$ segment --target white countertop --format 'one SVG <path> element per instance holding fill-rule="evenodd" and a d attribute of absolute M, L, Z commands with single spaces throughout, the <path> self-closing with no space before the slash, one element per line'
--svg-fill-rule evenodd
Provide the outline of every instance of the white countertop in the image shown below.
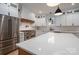
<path fill-rule="evenodd" d="M 28 30 L 36 30 L 34 28 L 30 27 L 23 27 L 22 29 L 22 27 L 18 30 L 22 31 L 21 30 L 25 31 Z"/>
<path fill-rule="evenodd" d="M 70 31 L 58 30 L 54 30 L 54 32 L 58 32 L 65 33 L 79 33 L 79 31 Z"/>
<path fill-rule="evenodd" d="M 49 32 L 45 34 L 44 34 L 32 39 L 22 42 L 17 44 L 17 46 L 25 50 L 29 50 L 28 51 L 38 55 L 74 55 L 72 54 L 77 55 L 79 55 L 79 39 L 75 36 L 73 34 L 67 33 L 57 33 Z"/>

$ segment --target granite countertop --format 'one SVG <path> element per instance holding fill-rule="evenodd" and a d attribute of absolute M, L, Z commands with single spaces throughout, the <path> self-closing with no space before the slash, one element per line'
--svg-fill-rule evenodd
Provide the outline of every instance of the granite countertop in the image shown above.
<path fill-rule="evenodd" d="M 37 55 L 79 55 L 79 45 L 78 47 L 79 43 L 79 38 L 78 38 L 72 34 L 68 33 L 58 33 L 48 32 L 48 33 L 40 35 L 41 36 L 36 37 L 26 41 L 16 44 L 18 47 L 33 53 Z"/>

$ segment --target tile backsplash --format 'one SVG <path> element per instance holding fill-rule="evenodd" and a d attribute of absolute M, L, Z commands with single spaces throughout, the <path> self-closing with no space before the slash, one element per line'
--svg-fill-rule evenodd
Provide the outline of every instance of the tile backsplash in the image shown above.
<path fill-rule="evenodd" d="M 23 29 L 27 29 L 25 28 L 32 26 L 30 24 L 26 23 L 21 23 L 20 26 L 20 30 Z"/>

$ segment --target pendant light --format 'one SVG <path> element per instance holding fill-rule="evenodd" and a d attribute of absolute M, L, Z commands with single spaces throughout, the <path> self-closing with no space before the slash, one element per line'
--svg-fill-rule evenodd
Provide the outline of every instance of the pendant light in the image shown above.
<path fill-rule="evenodd" d="M 47 6 L 52 7 L 59 5 L 61 3 L 47 3 Z"/>
<path fill-rule="evenodd" d="M 59 9 L 59 5 L 56 11 L 55 10 L 55 15 L 62 15 L 63 14 L 60 8 Z"/>

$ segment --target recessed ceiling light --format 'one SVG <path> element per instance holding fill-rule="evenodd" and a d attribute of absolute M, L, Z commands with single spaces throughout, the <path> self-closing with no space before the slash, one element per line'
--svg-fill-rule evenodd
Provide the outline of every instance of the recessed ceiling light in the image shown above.
<path fill-rule="evenodd" d="M 72 3 L 72 5 L 75 5 L 75 3 Z"/>
<path fill-rule="evenodd" d="M 41 11 L 37 12 L 41 14 L 43 12 Z"/>
<path fill-rule="evenodd" d="M 52 7 L 59 5 L 61 3 L 47 3 L 47 6 Z"/>

